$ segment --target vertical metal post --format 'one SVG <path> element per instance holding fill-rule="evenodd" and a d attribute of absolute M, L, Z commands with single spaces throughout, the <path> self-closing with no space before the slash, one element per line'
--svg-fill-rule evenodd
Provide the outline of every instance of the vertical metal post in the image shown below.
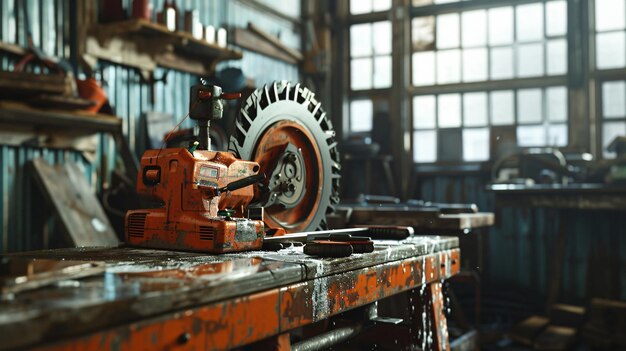
<path fill-rule="evenodd" d="M 593 31 L 591 26 L 593 21 L 588 11 L 590 4 L 588 0 L 568 0 L 568 19 L 567 37 L 568 49 L 568 102 L 569 120 L 568 144 L 571 149 L 583 152 L 590 151 L 597 156 L 601 156 L 601 150 L 597 150 L 597 131 L 600 127 L 596 122 L 596 109 L 590 106 L 590 94 L 594 93 L 594 89 L 591 85 L 589 77 L 590 63 L 590 42 L 589 38 Z"/>
<path fill-rule="evenodd" d="M 209 121 L 207 120 L 197 120 L 199 132 L 199 142 L 198 149 L 201 150 L 210 150 L 209 127 Z"/>
<path fill-rule="evenodd" d="M 401 194 L 402 200 L 406 200 L 409 180 L 412 172 L 411 141 L 411 128 L 409 114 L 409 103 L 408 92 L 410 85 L 410 17 L 409 0 L 393 0 L 391 12 L 392 26 L 392 82 L 389 113 L 390 117 L 391 135 L 399 136 L 391 146 L 391 150 L 394 160 L 394 173 L 398 180 L 396 193 Z"/>

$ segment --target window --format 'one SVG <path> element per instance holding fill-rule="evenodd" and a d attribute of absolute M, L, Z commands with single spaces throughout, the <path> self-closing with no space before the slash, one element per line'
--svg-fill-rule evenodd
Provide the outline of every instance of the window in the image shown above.
<path fill-rule="evenodd" d="M 368 132 L 372 130 L 373 122 L 373 102 L 369 99 L 360 99 L 351 101 L 350 106 L 350 110 L 349 131 L 352 133 Z"/>
<path fill-rule="evenodd" d="M 415 162 L 436 162 L 439 155 L 446 154 L 449 161 L 456 161 L 448 155 L 459 155 L 458 161 L 484 161 L 490 159 L 491 129 L 495 130 L 493 138 L 498 138 L 499 127 L 514 128 L 516 137 L 513 141 L 522 147 L 543 146 L 567 146 L 567 89 L 562 85 L 553 87 L 509 90 L 501 90 L 431 95 L 418 95 L 413 97 L 414 158 Z M 459 136 L 462 142 L 458 144 L 459 150 L 450 150 Z M 440 147 L 447 150 L 437 150 L 438 141 Z M 459 129 L 455 134 L 449 129 Z"/>
<path fill-rule="evenodd" d="M 602 131 L 602 143 L 603 156 L 606 158 L 614 158 L 615 154 L 606 150 L 606 147 L 612 142 L 615 137 L 626 135 L 626 81 L 621 80 L 619 81 L 606 81 L 601 84 L 601 89 L 602 99 L 601 103 Z"/>
<path fill-rule="evenodd" d="M 603 158 L 614 158 L 615 154 L 606 150 L 607 146 L 612 142 L 615 137 L 626 135 L 626 76 L 622 71 L 626 65 L 626 0 L 595 0 L 595 64 L 597 79 L 599 122 L 598 131 Z M 618 73 L 611 73 L 610 80 L 605 79 L 604 71 L 619 69 Z"/>
<path fill-rule="evenodd" d="M 350 67 L 351 77 L 350 84 L 352 90 L 362 90 L 384 88 L 388 88 L 391 84 L 392 63 L 391 58 L 391 21 L 381 21 L 372 23 L 355 24 L 350 27 L 350 51 L 351 63 Z"/>
<path fill-rule="evenodd" d="M 450 12 L 450 5 L 443 11 L 436 11 L 440 7 L 432 6 L 429 13 L 412 18 L 412 81 L 415 93 L 413 100 L 414 162 L 463 161 L 487 161 L 495 150 L 489 150 L 494 144 L 497 148 L 502 130 L 513 136 L 511 141 L 520 147 L 541 146 L 567 146 L 567 123 L 567 0 L 544 0 L 512 6 L 490 6 Z M 459 1 L 429 0 L 413 0 L 414 6 L 454 3 Z M 489 83 L 503 80 L 496 88 L 478 89 L 476 83 Z M 521 85 L 519 78 L 534 82 Z M 551 78 L 552 84 L 542 83 Z"/>
<path fill-rule="evenodd" d="M 436 4 L 453 3 L 463 1 L 471 1 L 469 0 L 413 0 L 412 2 L 413 6 L 422 6 L 427 5 Z"/>
<path fill-rule="evenodd" d="M 626 8 L 624 0 L 596 0 L 595 4 L 596 42 L 596 65 L 597 69 L 622 68 L 626 66 Z"/>
<path fill-rule="evenodd" d="M 350 74 L 349 81 L 350 90 L 349 95 L 349 114 L 347 135 L 357 133 L 361 134 L 372 132 L 373 122 L 374 109 L 379 112 L 386 110 L 384 101 L 380 99 L 381 89 L 388 89 L 392 84 L 392 25 L 388 14 L 392 4 L 392 0 L 351 0 L 349 10 L 350 14 L 349 19 L 350 23 L 349 30 L 349 70 Z"/>
<path fill-rule="evenodd" d="M 350 0 L 350 14 L 355 15 L 364 14 L 374 12 L 385 11 L 391 9 L 391 0 Z"/>

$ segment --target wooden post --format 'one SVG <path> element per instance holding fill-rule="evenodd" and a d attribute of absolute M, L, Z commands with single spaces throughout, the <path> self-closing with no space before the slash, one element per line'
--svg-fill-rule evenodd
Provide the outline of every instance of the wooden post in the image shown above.
<path fill-rule="evenodd" d="M 410 318 L 413 332 L 412 337 L 412 343 L 425 351 L 430 350 L 442 351 L 443 350 L 450 350 L 448 335 L 447 320 L 444 311 L 444 303 L 442 291 L 442 284 L 439 282 L 434 282 L 427 285 L 423 290 L 419 289 L 415 289 L 409 292 Z"/>

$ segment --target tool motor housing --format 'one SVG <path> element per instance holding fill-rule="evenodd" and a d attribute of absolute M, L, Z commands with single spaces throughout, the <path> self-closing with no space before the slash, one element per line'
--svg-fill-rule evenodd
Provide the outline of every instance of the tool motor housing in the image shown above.
<path fill-rule="evenodd" d="M 248 207 L 254 196 L 253 186 L 247 186 L 236 190 L 222 192 L 218 191 L 230 183 L 257 174 L 259 169 L 258 163 L 235 158 L 231 153 L 200 150 L 190 151 L 184 148 L 171 148 L 159 150 L 148 150 L 143 154 L 137 181 L 138 194 L 150 200 L 159 202 L 163 205 L 158 208 L 134 210 L 127 212 L 125 220 L 125 241 L 133 246 L 214 253 L 221 253 L 261 249 L 265 230 L 263 220 L 244 218 Z M 223 215 L 218 211 L 228 209 L 235 211 L 232 215 Z"/>

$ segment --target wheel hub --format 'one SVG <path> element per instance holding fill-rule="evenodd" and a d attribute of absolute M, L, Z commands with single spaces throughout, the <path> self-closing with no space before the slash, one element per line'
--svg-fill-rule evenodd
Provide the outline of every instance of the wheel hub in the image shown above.
<path fill-rule="evenodd" d="M 293 144 L 289 143 L 286 148 L 269 180 L 268 187 L 270 191 L 268 195 L 268 200 L 264 205 L 265 208 L 273 205 L 281 205 L 285 208 L 292 208 L 298 204 L 306 192 L 306 171 L 301 149 L 296 148 Z"/>

